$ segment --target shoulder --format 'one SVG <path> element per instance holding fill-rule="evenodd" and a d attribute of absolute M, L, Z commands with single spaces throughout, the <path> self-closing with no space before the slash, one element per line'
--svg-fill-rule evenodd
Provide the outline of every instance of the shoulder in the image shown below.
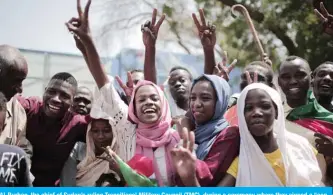
<path fill-rule="evenodd" d="M 221 139 L 239 139 L 240 137 L 239 130 L 238 126 L 229 126 L 227 127 L 220 132 L 216 139 L 218 140 Z"/>
<path fill-rule="evenodd" d="M 27 98 L 20 96 L 16 96 L 17 101 L 20 103 L 25 110 L 31 112 L 35 112 L 39 110 L 43 103 L 41 99 L 38 97 L 31 97 Z"/>
<path fill-rule="evenodd" d="M 10 154 L 8 153 L 14 154 L 12 153 L 17 154 L 21 156 L 26 156 L 26 154 L 24 150 L 17 146 L 4 144 L 0 144 L 0 154 L 2 155 L 1 158 L 5 155 Z"/>

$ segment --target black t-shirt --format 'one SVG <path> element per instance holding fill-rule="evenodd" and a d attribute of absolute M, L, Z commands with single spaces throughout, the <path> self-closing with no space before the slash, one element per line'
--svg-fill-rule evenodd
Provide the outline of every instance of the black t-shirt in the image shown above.
<path fill-rule="evenodd" d="M 0 186 L 3 187 L 23 187 L 32 186 L 32 183 L 30 179 L 29 170 L 28 166 L 26 153 L 20 148 L 16 146 L 13 146 L 4 144 L 0 144 Z"/>

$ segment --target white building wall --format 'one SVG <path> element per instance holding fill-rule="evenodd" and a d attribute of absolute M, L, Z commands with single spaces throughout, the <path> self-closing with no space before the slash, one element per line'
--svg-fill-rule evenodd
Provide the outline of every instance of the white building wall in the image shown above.
<path fill-rule="evenodd" d="M 23 95 L 26 97 L 33 96 L 37 96 L 42 97 L 45 88 L 48 82 L 53 75 L 60 72 L 68 72 L 72 74 L 77 80 L 80 86 L 85 86 L 93 90 L 96 85 L 94 81 L 82 56 L 76 55 L 57 53 L 38 51 L 29 50 L 21 49 L 22 54 L 24 55 L 28 63 L 29 72 L 27 78 L 23 83 Z M 102 59 L 104 63 L 107 73 L 110 69 L 111 63 L 108 59 Z"/>

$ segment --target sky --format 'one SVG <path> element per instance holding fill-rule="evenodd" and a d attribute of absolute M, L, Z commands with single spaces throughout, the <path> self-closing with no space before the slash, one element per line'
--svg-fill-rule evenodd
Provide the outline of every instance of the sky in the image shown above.
<path fill-rule="evenodd" d="M 64 24 L 67 21 L 72 17 L 77 16 L 76 7 L 76 0 L 0 0 L 0 44 L 8 44 L 19 48 L 68 53 L 79 54 L 79 52 L 76 48 L 72 37 L 68 32 Z M 113 39 L 109 40 L 112 45 L 112 51 L 106 51 L 114 55 L 120 51 L 123 47 L 138 48 L 143 48 L 140 30 L 133 30 L 141 28 L 137 27 L 122 33 Z M 93 0 L 90 12 L 90 22 L 93 35 L 96 35 L 102 24 L 102 16 L 100 13 L 100 0 Z M 126 37 L 126 39 L 119 37 L 120 35 Z M 86 2 L 83 0 L 82 5 Z"/>

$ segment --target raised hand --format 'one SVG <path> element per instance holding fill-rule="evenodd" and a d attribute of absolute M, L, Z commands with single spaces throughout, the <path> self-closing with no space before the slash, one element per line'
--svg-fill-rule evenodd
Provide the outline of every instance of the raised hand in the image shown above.
<path fill-rule="evenodd" d="M 222 61 L 223 62 L 218 63 L 214 68 L 213 74 L 221 77 L 227 81 L 229 81 L 229 74 L 234 68 L 237 63 L 237 59 L 234 59 L 230 65 L 228 67 L 228 58 L 227 53 L 225 50 L 224 55 Z"/>
<path fill-rule="evenodd" d="M 91 0 L 88 0 L 88 1 L 85 7 L 84 12 L 82 11 L 81 4 L 80 0 L 77 0 L 77 6 L 78 18 L 73 18 L 66 23 L 65 23 L 69 31 L 74 35 L 76 43 L 77 46 L 80 50 L 84 48 L 84 46 L 78 42 L 82 42 L 80 43 L 87 41 L 91 39 L 89 23 L 89 11 L 91 3 Z"/>
<path fill-rule="evenodd" d="M 118 173 L 120 173 L 119 165 L 118 164 L 116 160 L 116 155 L 114 151 L 112 150 L 110 146 L 105 147 L 107 148 L 102 148 L 107 155 L 106 157 L 100 156 L 95 157 L 97 158 L 108 161 L 109 163 L 109 165 L 110 169 Z"/>
<path fill-rule="evenodd" d="M 319 18 L 323 24 L 324 30 L 324 32 L 328 34 L 333 35 L 333 15 L 328 12 L 323 3 L 322 1 L 320 4 L 320 11 L 317 9 L 314 10 L 316 14 Z"/>
<path fill-rule="evenodd" d="M 192 17 L 195 24 L 198 30 L 199 35 L 202 45 L 204 49 L 214 49 L 214 47 L 216 43 L 216 36 L 215 29 L 216 31 L 216 26 L 211 24 L 210 22 L 206 23 L 206 22 L 203 9 L 200 9 L 199 12 L 201 21 L 201 25 L 199 22 L 196 15 L 193 13 L 192 12 Z"/>
<path fill-rule="evenodd" d="M 193 122 L 189 117 L 183 116 L 177 116 L 179 117 L 174 117 L 171 124 L 172 126 L 175 125 L 181 139 L 184 139 L 184 136 L 188 137 L 187 133 L 195 128 L 195 124 Z"/>
<path fill-rule="evenodd" d="M 141 25 L 141 30 L 143 34 L 143 42 L 146 47 L 154 47 L 155 45 L 159 30 L 159 29 L 165 18 L 165 14 L 162 15 L 162 16 L 156 24 L 157 9 L 154 9 L 153 12 L 152 16 L 152 20 L 150 22 L 149 20 L 144 23 L 146 24 Z"/>
<path fill-rule="evenodd" d="M 315 133 L 314 136 L 316 137 L 315 141 L 316 143 L 316 147 L 319 153 L 323 154 L 325 156 L 333 157 L 333 139 L 325 135 L 319 133 Z"/>
<path fill-rule="evenodd" d="M 126 86 L 123 82 L 119 76 L 116 76 L 116 79 L 120 86 L 123 90 L 125 93 L 127 97 L 131 97 L 135 86 L 130 72 L 127 72 L 127 81 L 128 79 Z"/>
<path fill-rule="evenodd" d="M 173 164 L 184 185 L 187 186 L 197 186 L 199 185 L 196 177 L 196 157 L 193 153 L 195 138 L 193 131 L 189 131 L 185 130 L 184 133 L 182 141 L 183 143 L 177 147 L 171 150 L 171 156 Z"/>

